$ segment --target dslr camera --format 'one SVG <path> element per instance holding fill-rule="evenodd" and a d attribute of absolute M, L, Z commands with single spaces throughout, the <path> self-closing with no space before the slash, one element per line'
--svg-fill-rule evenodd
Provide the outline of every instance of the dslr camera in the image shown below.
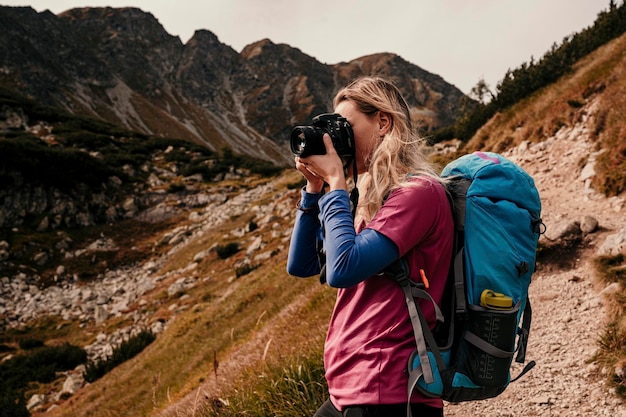
<path fill-rule="evenodd" d="M 291 150 L 294 154 L 303 158 L 312 155 L 323 155 L 327 153 L 323 141 L 323 134 L 328 133 L 332 141 L 334 147 L 340 158 L 344 160 L 352 158 L 355 154 L 354 137 L 352 128 L 347 119 L 335 113 L 326 113 L 313 117 L 311 125 L 301 126 L 295 126 L 291 134 L 290 141 Z"/>

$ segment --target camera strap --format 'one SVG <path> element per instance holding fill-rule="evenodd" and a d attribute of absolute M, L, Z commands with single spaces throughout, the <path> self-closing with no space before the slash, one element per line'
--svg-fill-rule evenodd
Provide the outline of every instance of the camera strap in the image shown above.
<path fill-rule="evenodd" d="M 359 193 L 357 185 L 358 175 L 357 169 L 356 158 L 352 156 L 352 161 L 348 161 L 344 167 L 344 169 L 353 161 L 353 182 L 354 180 L 353 188 L 350 193 L 351 211 L 353 219 L 356 218 L 356 212 L 358 204 L 359 198 Z"/>

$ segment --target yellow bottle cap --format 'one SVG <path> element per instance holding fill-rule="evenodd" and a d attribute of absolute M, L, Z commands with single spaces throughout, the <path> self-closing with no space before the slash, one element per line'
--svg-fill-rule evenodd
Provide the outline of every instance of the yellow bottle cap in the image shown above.
<path fill-rule="evenodd" d="M 482 292 L 480 299 L 480 305 L 483 307 L 493 309 L 509 309 L 513 307 L 513 302 L 512 298 L 501 293 L 497 293 L 491 290 L 487 289 Z"/>

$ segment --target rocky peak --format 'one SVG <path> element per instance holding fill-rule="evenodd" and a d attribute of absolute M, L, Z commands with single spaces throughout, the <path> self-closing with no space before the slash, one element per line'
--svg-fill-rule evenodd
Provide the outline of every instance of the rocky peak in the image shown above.
<path fill-rule="evenodd" d="M 300 51 L 285 44 L 274 44 L 268 38 L 244 47 L 241 53 L 253 75 L 253 80 L 241 80 L 254 88 L 247 92 L 244 104 L 247 119 L 256 120 L 263 130 L 279 140 L 286 140 L 294 124 L 308 122 L 313 115 L 328 111 L 331 105 L 331 99 L 336 87 L 332 69 Z"/>
<path fill-rule="evenodd" d="M 245 68 L 242 58 L 231 48 L 221 43 L 216 35 L 206 30 L 197 30 L 189 41 L 184 45 L 180 60 L 177 66 L 174 81 L 184 96 L 192 99 L 205 108 L 220 109 L 218 96 L 223 95 L 232 96 L 233 92 L 230 81 L 230 77 L 235 68 Z"/>
<path fill-rule="evenodd" d="M 59 15 L 60 20 L 67 21 L 82 42 L 79 48 L 87 53 L 95 54 L 104 64 L 107 72 L 118 77 L 134 90 L 143 94 L 152 95 L 157 94 L 157 90 L 163 88 L 173 71 L 182 51 L 182 43 L 178 37 L 168 34 L 155 17 L 136 8 L 126 8 L 118 9 L 108 7 L 104 8 L 87 8 L 73 9 Z"/>
<path fill-rule="evenodd" d="M 355 78 L 371 74 L 377 74 L 393 80 L 402 92 L 412 111 L 413 118 L 424 130 L 429 131 L 452 124 L 458 112 L 459 102 L 463 96 L 462 92 L 439 76 L 408 62 L 398 55 L 391 53 L 379 53 L 358 58 L 347 63 L 340 63 L 334 66 L 339 84 L 345 84 Z"/>
<path fill-rule="evenodd" d="M 180 44 L 180 39 L 176 36 L 169 35 L 164 28 L 152 14 L 133 7 L 118 8 L 104 7 L 102 8 L 90 7 L 84 8 L 75 8 L 62 13 L 57 16 L 61 19 L 66 20 L 77 27 L 81 27 L 103 38 L 124 38 L 149 44 L 157 43 L 177 39 Z"/>
<path fill-rule="evenodd" d="M 241 52 L 241 56 L 246 59 L 251 59 L 259 55 L 263 52 L 264 47 L 268 46 L 269 47 L 275 46 L 270 39 L 266 38 L 261 40 L 245 46 Z"/>
<path fill-rule="evenodd" d="M 49 12 L 38 13 L 30 8 L 0 7 L 0 54 L 3 58 L 0 86 L 12 90 L 16 89 L 45 105 L 58 106 L 71 113 L 95 117 L 147 134 L 180 138 L 200 143 L 215 151 L 226 146 L 236 151 L 282 164 L 291 164 L 291 155 L 286 142 L 294 124 L 308 123 L 315 114 L 329 111 L 333 95 L 337 89 L 358 75 L 385 75 L 396 81 L 405 93 L 416 118 L 427 131 L 450 124 L 459 112 L 462 93 L 454 86 L 393 54 L 378 54 L 334 66 L 326 65 L 297 49 L 265 39 L 246 46 L 240 54 L 220 42 L 216 34 L 199 29 L 186 44 L 168 33 L 153 15 L 136 8 L 79 8 L 69 10 L 56 16 Z"/>

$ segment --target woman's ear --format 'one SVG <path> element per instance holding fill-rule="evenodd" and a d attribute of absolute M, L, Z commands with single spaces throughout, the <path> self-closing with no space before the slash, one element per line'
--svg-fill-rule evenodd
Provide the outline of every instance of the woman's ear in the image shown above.
<path fill-rule="evenodd" d="M 381 137 L 385 136 L 391 129 L 392 125 L 392 120 L 391 116 L 388 113 L 381 111 L 378 112 L 379 135 Z"/>

